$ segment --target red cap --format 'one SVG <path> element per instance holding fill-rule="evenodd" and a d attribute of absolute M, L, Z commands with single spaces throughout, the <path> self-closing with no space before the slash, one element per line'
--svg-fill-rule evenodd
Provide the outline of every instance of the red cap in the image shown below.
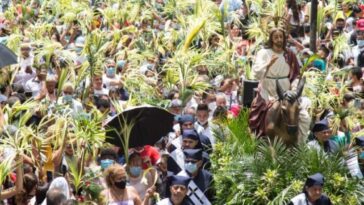
<path fill-rule="evenodd" d="M 362 11 L 364 12 L 364 4 L 363 4 L 359 6 Z"/>
<path fill-rule="evenodd" d="M 364 19 L 359 19 L 358 21 L 357 19 L 356 25 L 356 29 L 362 31 L 364 31 Z"/>

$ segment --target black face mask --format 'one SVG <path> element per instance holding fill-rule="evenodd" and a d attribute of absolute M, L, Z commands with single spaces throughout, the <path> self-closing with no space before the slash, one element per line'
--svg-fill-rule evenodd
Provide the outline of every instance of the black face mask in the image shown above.
<path fill-rule="evenodd" d="M 121 189 L 125 189 L 126 185 L 126 181 L 125 180 L 121 180 L 123 181 L 115 182 L 114 184 L 117 188 Z"/>
<path fill-rule="evenodd" d="M 338 26 L 336 27 L 339 32 L 342 32 L 344 28 L 343 26 Z"/>

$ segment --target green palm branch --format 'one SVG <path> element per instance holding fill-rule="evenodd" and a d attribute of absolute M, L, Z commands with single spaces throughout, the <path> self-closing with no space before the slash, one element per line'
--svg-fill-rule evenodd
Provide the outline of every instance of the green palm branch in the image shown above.
<path fill-rule="evenodd" d="M 333 44 L 334 48 L 333 53 L 333 59 L 337 59 L 340 53 L 349 49 L 350 49 L 349 45 L 348 45 L 346 37 L 342 34 L 343 35 L 340 35 L 333 40 Z"/>
<path fill-rule="evenodd" d="M 8 175 L 12 170 L 12 164 L 15 158 L 15 156 L 10 156 L 10 157 L 3 159 L 0 163 L 0 182 L 2 185 L 5 181 Z M 1 186 L 0 188 L 0 194 L 1 192 Z"/>

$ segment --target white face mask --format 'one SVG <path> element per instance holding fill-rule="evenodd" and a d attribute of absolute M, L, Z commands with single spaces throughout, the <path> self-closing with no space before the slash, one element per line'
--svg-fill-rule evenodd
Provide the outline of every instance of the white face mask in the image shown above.
<path fill-rule="evenodd" d="M 212 112 L 216 109 L 217 106 L 215 101 L 213 102 L 212 102 L 208 104 L 208 107 L 211 113 Z"/>
<path fill-rule="evenodd" d="M 358 47 L 364 47 L 364 40 L 357 40 L 357 43 Z"/>

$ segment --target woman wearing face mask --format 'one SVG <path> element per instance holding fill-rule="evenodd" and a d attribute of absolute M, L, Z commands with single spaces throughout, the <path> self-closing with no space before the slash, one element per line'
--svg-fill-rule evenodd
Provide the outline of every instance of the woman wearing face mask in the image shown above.
<path fill-rule="evenodd" d="M 145 171 L 148 173 L 144 173 L 144 171 L 142 167 L 142 159 L 139 153 L 135 152 L 129 156 L 129 160 L 126 168 L 129 178 L 130 185 L 136 189 L 141 199 L 144 199 L 147 189 L 153 186 L 153 177 L 150 171 Z M 145 178 L 147 179 L 145 181 L 144 177 Z"/>
<path fill-rule="evenodd" d="M 113 164 L 106 169 L 104 173 L 106 182 L 108 187 L 108 188 L 101 192 L 102 197 L 103 195 L 104 203 L 101 204 L 112 205 L 141 205 L 142 203 L 139 196 L 136 192 L 134 188 L 129 186 L 126 186 L 126 182 L 127 176 L 125 170 L 121 165 L 117 164 Z"/>

